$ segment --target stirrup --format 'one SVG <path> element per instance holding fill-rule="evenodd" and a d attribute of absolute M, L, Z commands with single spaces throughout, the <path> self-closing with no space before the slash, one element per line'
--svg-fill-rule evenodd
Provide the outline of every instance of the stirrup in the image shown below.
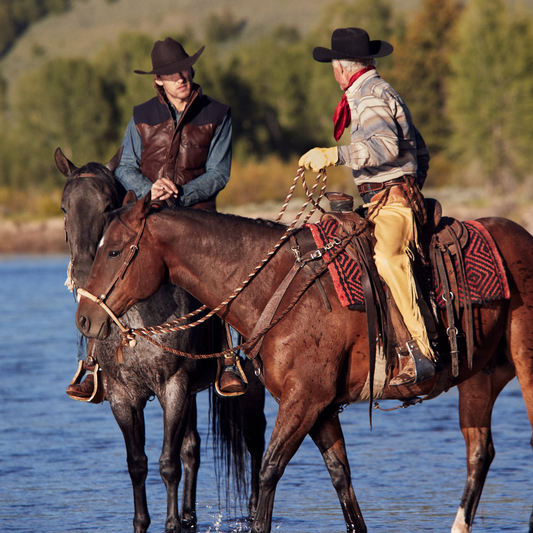
<path fill-rule="evenodd" d="M 95 363 L 92 371 L 94 379 L 93 390 L 91 396 L 84 398 L 73 395 L 67 392 L 68 396 L 74 400 L 98 404 L 103 402 L 105 398 L 105 389 L 98 363 Z M 71 382 L 70 385 L 80 384 L 86 372 L 83 366 L 84 360 L 79 360 L 78 369 Z"/>
<path fill-rule="evenodd" d="M 421 353 L 416 340 L 411 340 L 406 343 L 408 353 L 402 350 L 398 350 L 398 359 L 400 363 L 400 367 L 404 369 L 394 378 L 390 380 L 390 386 L 412 385 L 429 380 L 435 376 L 435 367 L 433 363 Z"/>
<path fill-rule="evenodd" d="M 244 395 L 248 387 L 248 382 L 245 374 L 242 368 L 239 356 L 235 356 L 235 364 L 231 365 L 223 365 L 220 358 L 218 359 L 217 364 L 217 371 L 215 381 L 215 390 L 218 395 L 222 397 L 231 397 Z M 235 392 L 229 393 L 221 391 L 219 386 L 221 374 L 226 371 L 232 371 L 236 374 L 239 375 L 244 385 L 244 392 Z"/>

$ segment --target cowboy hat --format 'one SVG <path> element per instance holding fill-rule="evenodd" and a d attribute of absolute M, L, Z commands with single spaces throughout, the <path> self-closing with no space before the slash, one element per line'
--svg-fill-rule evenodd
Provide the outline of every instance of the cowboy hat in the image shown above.
<path fill-rule="evenodd" d="M 151 53 L 152 65 L 152 71 L 148 72 L 139 70 L 134 70 L 135 73 L 142 74 L 171 75 L 188 69 L 195 63 L 203 51 L 206 46 L 202 46 L 192 57 L 188 55 L 181 44 L 168 36 L 164 41 L 157 41 L 154 46 Z"/>
<path fill-rule="evenodd" d="M 331 41 L 332 43 L 331 49 L 320 47 L 316 47 L 313 52 L 313 57 L 316 61 L 323 62 L 329 62 L 334 59 L 345 59 L 350 60 L 362 58 L 375 58 L 384 57 L 391 54 L 393 50 L 393 46 L 389 43 L 385 41 L 377 40 L 370 41 L 368 33 L 364 30 L 360 28 L 340 28 L 333 32 Z"/>

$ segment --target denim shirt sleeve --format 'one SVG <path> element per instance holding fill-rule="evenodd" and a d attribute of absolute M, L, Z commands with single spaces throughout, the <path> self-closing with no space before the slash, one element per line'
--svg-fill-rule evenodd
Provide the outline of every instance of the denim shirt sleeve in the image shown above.
<path fill-rule="evenodd" d="M 183 207 L 188 207 L 207 200 L 215 196 L 225 187 L 229 180 L 230 176 L 232 157 L 232 127 L 230 110 L 228 110 L 220 126 L 215 133 L 211 141 L 206 162 L 206 172 L 202 175 L 180 187 L 180 193 L 178 197 L 178 204 Z"/>
<path fill-rule="evenodd" d="M 127 127 L 122 144 L 123 150 L 120 162 L 115 171 L 115 175 L 119 182 L 123 185 L 126 190 L 132 190 L 136 195 L 138 199 L 144 196 L 151 190 L 152 182 L 140 172 L 140 167 L 141 157 L 143 146 L 141 137 L 132 118 Z"/>

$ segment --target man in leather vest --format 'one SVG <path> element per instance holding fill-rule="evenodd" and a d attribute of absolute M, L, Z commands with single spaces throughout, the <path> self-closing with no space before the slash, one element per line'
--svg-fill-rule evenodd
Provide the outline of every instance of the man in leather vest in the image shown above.
<path fill-rule="evenodd" d="M 151 199 L 166 201 L 171 205 L 211 210 L 216 210 L 216 195 L 224 188 L 230 177 L 232 150 L 232 129 L 230 107 L 203 94 L 200 86 L 193 83 L 194 71 L 192 67 L 204 50 L 202 46 L 194 55 L 189 56 L 181 44 L 168 36 L 164 41 L 156 41 L 151 53 L 152 71 L 134 70 L 139 74 L 153 75 L 157 94 L 153 99 L 135 107 L 123 139 L 123 150 L 120 163 L 115 172 L 117 178 L 127 190 L 133 190 L 139 199 L 151 191 Z M 223 394 L 236 395 L 245 392 L 245 385 L 236 366 L 236 356 L 225 357 L 217 388 Z M 92 390 L 92 383 L 88 383 L 89 376 L 79 385 L 71 386 L 71 393 L 82 395 Z M 232 340 L 238 340 L 238 332 L 232 331 Z"/>
<path fill-rule="evenodd" d="M 418 302 L 418 296 L 411 265 L 412 251 L 417 244 L 417 222 L 424 225 L 425 209 L 420 190 L 426 177 L 429 160 L 429 153 L 421 135 L 415 127 L 409 110 L 403 100 L 393 88 L 377 74 L 375 59 L 391 54 L 394 48 L 386 41 L 370 40 L 367 32 L 359 28 L 340 28 L 333 32 L 331 49 L 320 47 L 314 49 L 313 56 L 316 61 L 332 63 L 334 76 L 344 94 L 334 114 L 334 137 L 337 142 L 346 128 L 350 126 L 350 145 L 327 148 L 314 148 L 301 157 L 299 165 L 317 172 L 330 165 L 345 165 L 352 168 L 355 183 L 368 211 L 368 218 L 375 223 L 375 261 L 378 272 L 388 286 L 411 338 L 398 348 L 400 374 L 391 381 L 390 385 L 406 385 L 426 380 L 434 376 L 434 354 Z"/>

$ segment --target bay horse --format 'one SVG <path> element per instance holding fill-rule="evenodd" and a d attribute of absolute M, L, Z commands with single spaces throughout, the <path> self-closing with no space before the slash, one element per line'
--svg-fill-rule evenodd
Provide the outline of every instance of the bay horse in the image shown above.
<path fill-rule="evenodd" d="M 119 364 L 115 354 L 123 339 L 114 325 L 107 340 L 92 341 L 92 348 L 105 377 L 107 398 L 114 416 L 123 434 L 126 446 L 128 470 L 132 481 L 134 500 L 134 533 L 144 533 L 150 524 L 145 487 L 147 472 L 147 458 L 145 452 L 145 438 L 144 409 L 148 400 L 156 396 L 164 412 L 164 441 L 159 463 L 161 476 L 167 488 L 167 514 L 165 528 L 167 532 L 178 532 L 183 527 L 192 528 L 196 523 L 196 487 L 200 458 L 200 438 L 197 430 L 196 393 L 211 386 L 215 380 L 216 360 L 196 361 L 177 357 L 143 340 L 134 347 L 125 346 L 123 350 L 124 362 Z M 55 153 L 56 166 L 67 178 L 63 192 L 61 206 L 65 220 L 65 229 L 71 253 L 70 276 L 75 290 L 84 287 L 100 240 L 107 225 L 109 212 L 121 206 L 126 192 L 115 178 L 113 173 L 120 159 L 120 152 L 106 164 L 90 163 L 78 168 L 58 148 Z M 244 365 L 250 387 L 243 399 L 211 396 L 212 416 L 223 418 L 213 422 L 213 443 L 227 455 L 226 462 L 237 477 L 237 488 L 243 488 L 244 463 L 242 438 L 250 454 L 251 482 L 250 508 L 255 509 L 258 496 L 258 477 L 264 446 L 265 419 L 264 414 L 264 388 L 250 370 L 251 365 Z M 153 296 L 128 311 L 122 318 L 128 324 L 142 326 L 155 325 L 172 317 L 181 316 L 198 307 L 198 301 L 180 287 L 166 284 Z M 222 331 L 207 324 L 199 329 L 162 335 L 161 340 L 167 346 L 197 353 L 221 350 Z M 181 514 L 177 507 L 178 489 L 182 472 L 181 463 L 184 471 Z"/>
<path fill-rule="evenodd" d="M 332 310 L 327 310 L 319 286 L 312 284 L 290 311 L 265 334 L 260 353 L 260 372 L 266 387 L 279 401 L 279 411 L 261 467 L 259 500 L 252 526 L 253 533 L 270 532 L 276 486 L 288 463 L 308 433 L 320 450 L 339 499 L 348 532 L 365 533 L 367 529 L 354 492 L 341 426 L 337 414 L 342 407 L 360 399 L 369 373 L 368 339 L 365 312 L 341 306 L 330 275 L 323 275 L 320 279 Z M 149 194 L 132 206 L 117 213 L 102 239 L 85 289 L 92 295 L 106 295 L 105 303 L 118 315 L 154 293 L 166 281 L 183 287 L 211 309 L 215 309 L 248 275 L 287 230 L 285 226 L 271 222 L 183 209 L 152 213 Z M 491 432 L 491 418 L 494 402 L 503 388 L 514 376 L 518 376 L 531 424 L 533 419 L 533 236 L 514 222 L 501 218 L 485 218 L 479 220 L 493 238 L 501 254 L 510 285 L 510 298 L 475 307 L 473 364 L 470 370 L 463 352 L 458 376 L 449 384 L 459 389 L 460 426 L 466 443 L 467 479 L 461 503 L 452 528 L 453 533 L 470 533 L 488 470 L 495 454 Z M 295 262 L 295 256 L 289 245 L 283 245 L 237 297 L 217 312 L 246 338 L 250 338 L 264 308 Z M 109 317 L 98 303 L 88 296 L 80 298 L 76 317 L 79 330 L 88 337 L 105 338 L 109 330 Z M 400 400 L 429 394 L 437 378 L 407 387 L 385 387 L 382 398 Z M 303 268 L 286 292 L 277 312 L 279 316 L 312 275 Z M 316 249 L 310 230 L 304 227 L 295 237 L 302 253 Z M 138 242 L 138 249 L 122 279 L 115 278 L 133 242 Z"/>

